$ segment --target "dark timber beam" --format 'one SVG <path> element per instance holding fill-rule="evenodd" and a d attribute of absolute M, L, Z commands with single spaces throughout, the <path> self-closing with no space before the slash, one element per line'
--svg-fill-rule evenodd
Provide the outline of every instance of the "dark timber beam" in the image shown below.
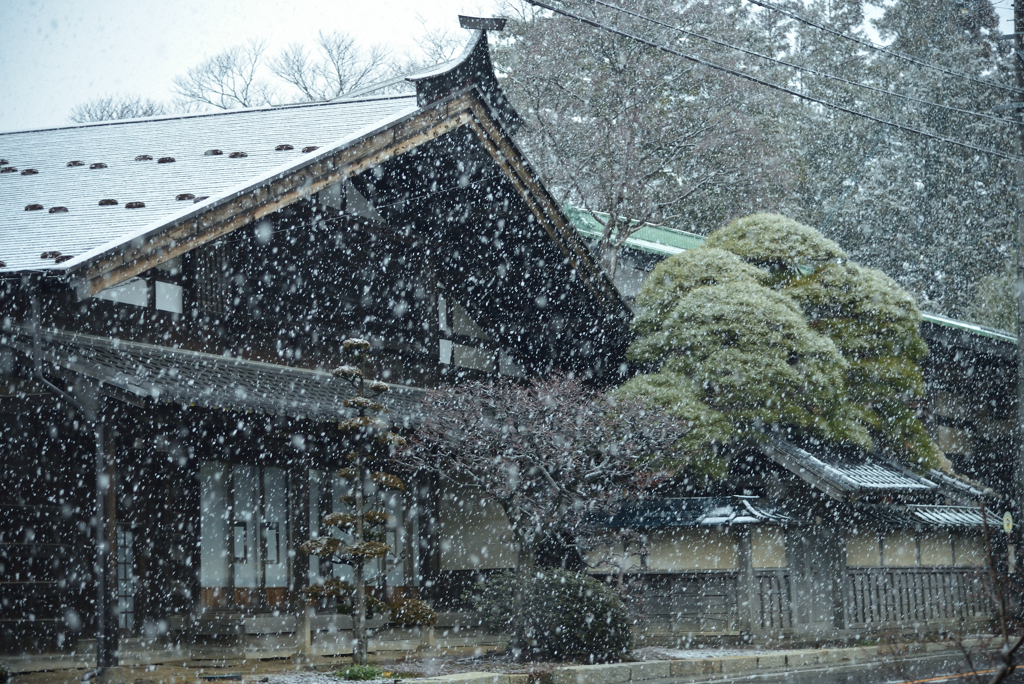
<path fill-rule="evenodd" d="M 81 300 L 138 275 L 160 264 L 313 195 L 340 181 L 357 175 L 465 126 L 471 130 L 526 203 L 535 219 L 563 253 L 584 284 L 610 314 L 629 318 L 629 309 L 555 201 L 540 184 L 522 154 L 504 132 L 476 91 L 472 89 L 436 103 L 387 128 L 377 131 L 346 147 L 326 152 L 300 167 L 263 181 L 236 195 L 224 199 L 217 205 L 187 216 L 158 229 L 116 252 L 107 253 L 70 275 L 72 284 Z"/>
<path fill-rule="evenodd" d="M 365 171 L 465 125 L 471 116 L 470 106 L 477 100 L 474 94 L 468 92 L 450 101 L 438 103 L 389 128 L 371 134 L 353 145 L 327 153 L 286 174 L 268 179 L 204 212 L 187 216 L 140 239 L 129 247 L 106 255 L 84 266 L 82 272 L 72 274 L 72 283 L 80 298 L 84 299 L 138 275 L 160 264 L 319 192 L 329 186 Z"/>

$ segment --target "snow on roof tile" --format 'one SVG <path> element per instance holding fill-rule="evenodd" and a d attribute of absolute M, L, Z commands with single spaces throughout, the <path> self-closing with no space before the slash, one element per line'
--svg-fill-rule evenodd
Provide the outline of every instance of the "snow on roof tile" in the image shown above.
<path fill-rule="evenodd" d="M 94 254 L 161 225 L 195 208 L 191 202 L 175 199 L 189 193 L 210 203 L 264 176 L 280 172 L 308 158 L 300 148 L 318 146 L 315 156 L 371 130 L 417 111 L 415 96 L 392 96 L 305 105 L 238 110 L 211 114 L 130 120 L 61 128 L 0 134 L 0 156 L 18 169 L 35 168 L 40 173 L 26 176 L 14 173 L 0 175 L 0 258 L 7 271 L 72 267 L 86 254 Z M 24 210 L 30 204 L 68 207 L 66 214 Z M 54 260 L 39 258 L 44 251 L 75 257 L 57 266 Z M 127 202 L 143 202 L 145 207 L 126 211 Z M 99 206 L 100 199 L 117 199 L 120 204 Z M 204 155 L 213 148 L 227 151 L 222 155 Z M 282 144 L 291 144 L 293 150 L 274 150 Z M 175 158 L 173 163 L 157 163 L 158 158 Z M 245 152 L 247 156 L 231 158 L 230 152 Z M 72 161 L 83 161 L 83 165 L 68 165 Z M 153 157 L 136 162 L 137 156 Z"/>
<path fill-rule="evenodd" d="M 649 499 L 625 503 L 607 524 L 611 527 L 654 528 L 707 526 L 741 524 L 754 524 L 768 522 L 783 523 L 792 520 L 773 506 L 761 502 L 755 497 L 733 496 L 691 497 Z"/>
<path fill-rule="evenodd" d="M 929 479 L 933 480 L 948 489 L 958 493 L 965 497 L 974 500 L 985 497 L 992 498 L 997 498 L 997 496 L 991 488 L 969 480 L 964 476 L 954 473 L 946 473 L 936 469 L 930 469 L 928 475 Z"/>
<path fill-rule="evenodd" d="M 846 456 L 822 451 L 813 453 L 783 440 L 773 440 L 765 452 L 780 464 L 805 479 L 810 475 L 820 479 L 846 493 L 869 491 L 925 491 L 938 489 L 939 485 L 904 469 L 887 462 L 873 459 L 864 453 L 859 456 Z"/>
<path fill-rule="evenodd" d="M 870 505 L 861 508 L 882 522 L 902 527 L 911 527 L 920 526 L 936 528 L 982 528 L 985 523 L 981 508 L 972 506 L 932 505 L 908 505 L 904 506 Z M 1001 526 L 1001 519 L 991 512 L 987 512 L 987 524 L 994 529 Z"/>

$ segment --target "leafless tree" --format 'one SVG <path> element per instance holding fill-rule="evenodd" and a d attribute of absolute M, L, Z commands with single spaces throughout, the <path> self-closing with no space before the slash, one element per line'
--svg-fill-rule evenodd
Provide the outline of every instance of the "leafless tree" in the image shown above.
<path fill-rule="evenodd" d="M 989 524 L 990 516 L 987 508 L 982 504 L 983 538 L 985 553 L 985 567 L 988 577 L 988 597 L 994 610 L 995 635 L 977 636 L 961 628 L 952 638 L 962 654 L 966 668 L 952 677 L 970 684 L 998 684 L 1007 680 L 1021 667 L 1020 652 L 1024 642 L 1024 625 L 1021 621 L 1020 602 L 1024 594 L 1020 585 L 1009 571 L 1008 563 L 1002 562 L 997 556 Z M 897 635 L 892 634 L 888 636 L 892 642 L 886 654 L 889 664 L 900 679 L 911 680 L 916 678 L 906 660 L 906 649 L 897 644 Z"/>
<path fill-rule="evenodd" d="M 982 505 L 981 510 L 984 528 L 984 540 L 992 601 L 995 605 L 997 631 L 995 639 L 983 641 L 980 649 L 981 653 L 966 647 L 961 639 L 960 646 L 969 668 L 968 680 L 978 683 L 997 684 L 1007 680 L 1020 666 L 1018 653 L 1024 643 L 1024 635 L 1019 615 L 1011 614 L 1011 603 L 1019 603 L 1022 595 L 1020 586 L 1008 572 L 1003 572 L 995 554 L 989 526 L 987 509 Z M 978 656 L 983 654 L 989 656 L 991 668 L 981 672 L 977 665 Z"/>
<path fill-rule="evenodd" d="M 316 41 L 317 54 L 311 54 L 302 44 L 292 44 L 268 62 L 269 70 L 300 92 L 302 101 L 322 101 L 335 99 L 387 76 L 391 62 L 388 50 L 383 45 L 373 45 L 365 49 L 360 47 L 353 36 L 339 32 L 326 33 L 321 30 Z"/>
<path fill-rule="evenodd" d="M 635 402 L 616 402 L 565 374 L 520 384 L 505 380 L 471 383 L 432 391 L 424 403 L 424 422 L 411 439 L 408 451 L 399 457 L 401 467 L 436 477 L 439 481 L 478 499 L 487 498 L 497 503 L 507 517 L 519 550 L 519 567 L 532 565 L 540 549 L 581 550 L 577 540 L 594 517 L 609 513 L 631 492 L 645 489 L 675 454 L 674 445 L 687 426 L 654 408 Z"/>
<path fill-rule="evenodd" d="M 75 106 L 68 117 L 73 123 L 86 123 L 164 115 L 169 113 L 169 108 L 164 103 L 134 94 L 127 95 L 113 95 L 95 98 Z"/>
<path fill-rule="evenodd" d="M 174 79 L 174 89 L 185 104 L 224 109 L 269 105 L 275 96 L 274 87 L 264 79 L 261 72 L 267 47 L 265 40 L 253 40 L 244 45 L 233 47 L 218 54 L 189 69 L 186 74 Z"/>
<path fill-rule="evenodd" d="M 422 56 L 421 60 L 424 65 L 440 64 L 454 59 L 465 46 L 467 42 L 467 33 L 461 30 L 457 32 L 447 27 L 428 29 L 423 21 L 424 25 L 424 31 L 422 35 L 416 42 Z"/>
<path fill-rule="evenodd" d="M 466 31 L 453 29 L 446 27 L 428 27 L 425 17 L 418 17 L 422 27 L 422 33 L 416 41 L 416 50 L 406 51 L 403 58 L 394 60 L 390 66 L 391 78 L 390 82 L 384 84 L 379 92 L 406 92 L 411 90 L 411 84 L 405 81 L 405 76 L 449 61 L 457 57 L 466 46 L 470 34 Z"/>
<path fill-rule="evenodd" d="M 586 210 L 601 227 L 599 248 L 604 269 L 614 277 L 622 245 L 647 222 L 688 227 L 698 217 L 701 232 L 732 213 L 736 187 L 782 178 L 785 174 L 763 174 L 764 166 L 773 162 L 773 154 L 761 143 L 758 127 L 750 125 L 749 116 L 777 100 L 738 82 L 724 80 L 643 45 L 584 26 L 579 22 L 526 9 L 512 1 L 505 9 L 511 20 L 496 49 L 496 61 L 507 93 L 526 122 L 521 144 L 559 199 Z M 743 12 L 723 13 L 721 3 L 662 3 L 651 0 L 630 0 L 620 4 L 671 24 L 737 33 L 747 24 Z M 634 27 L 628 16 L 601 10 L 595 4 L 568 0 L 565 4 L 577 13 L 639 33 L 661 44 L 675 44 L 680 36 L 667 29 L 645 23 Z M 716 205 L 714 217 L 697 216 L 696 206 Z M 749 168 L 748 157 L 757 156 L 761 169 Z M 716 55 L 716 60 L 735 60 L 733 55 Z"/>

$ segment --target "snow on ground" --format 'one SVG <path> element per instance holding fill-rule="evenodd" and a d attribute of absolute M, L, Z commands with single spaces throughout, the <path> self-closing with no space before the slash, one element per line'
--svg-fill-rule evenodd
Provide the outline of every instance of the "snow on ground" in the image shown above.
<path fill-rule="evenodd" d="M 401 680 L 387 679 L 363 680 L 355 682 L 337 677 L 330 673 L 310 672 L 294 672 L 292 673 L 267 674 L 244 676 L 243 681 L 247 684 L 339 684 L 345 683 L 354 684 L 391 684 Z"/>
<path fill-rule="evenodd" d="M 747 648 L 700 648 L 678 649 L 655 647 L 646 647 L 635 651 L 634 656 L 641 660 L 662 660 L 685 659 L 712 658 L 746 655 L 772 654 L 770 650 Z"/>

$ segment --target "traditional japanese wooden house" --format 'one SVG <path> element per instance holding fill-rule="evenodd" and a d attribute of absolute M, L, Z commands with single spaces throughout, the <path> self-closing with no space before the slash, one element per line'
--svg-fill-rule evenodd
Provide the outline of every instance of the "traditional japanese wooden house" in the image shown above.
<path fill-rule="evenodd" d="M 598 378 L 617 372 L 630 310 L 511 139 L 520 122 L 492 75 L 485 28 L 501 22 L 475 19 L 475 35 L 458 59 L 408 80 L 415 92 L 300 105 L 126 121 L 0 135 L 0 303 L 0 436 L 0 641 L 4 652 L 83 650 L 99 631 L 100 665 L 109 665 L 145 640 L 233 640 L 267 648 L 273 639 L 309 645 L 310 633 L 345 631 L 347 617 L 301 611 L 301 589 L 329 570 L 296 549 L 337 501 L 333 471 L 342 461 L 335 434 L 349 386 L 326 372 L 341 362 L 341 340 L 356 335 L 373 343 L 375 375 L 391 385 L 390 420 L 408 426 L 419 391 L 457 375 L 527 375 L 557 367 Z M 429 483 L 413 483 L 406 495 L 392 497 L 390 537 L 402 560 L 380 568 L 392 590 L 429 592 L 440 549 Z M 322 649 L 350 650 L 341 637 Z"/>
<path fill-rule="evenodd" d="M 726 634 L 848 636 L 883 630 L 916 632 L 955 629 L 990 619 L 993 604 L 982 572 L 987 554 L 982 532 L 986 521 L 992 529 L 998 558 L 1007 552 L 1000 520 L 1014 489 L 1012 423 L 1015 407 L 1015 339 L 1005 333 L 927 313 L 921 330 L 932 351 L 923 366 L 927 390 L 922 411 L 935 439 L 954 464 L 953 471 L 918 473 L 873 455 L 776 441 L 735 461 L 729 477 L 710 492 L 680 492 L 685 498 L 653 500 L 625 508 L 608 524 L 635 531 L 633 548 L 602 549 L 595 559 L 605 559 L 603 570 L 633 582 L 633 604 L 648 620 L 648 636 L 671 640 L 683 635 Z M 635 295 L 646 274 L 663 258 L 703 244 L 702 236 L 646 224 L 628 240 L 615 283 L 628 299 Z M 599 225 L 586 211 L 566 210 L 583 236 L 600 236 Z"/>
<path fill-rule="evenodd" d="M 390 418 L 399 428 L 413 426 L 420 392 L 457 376 L 529 376 L 559 367 L 602 381 L 618 379 L 628 335 L 629 301 L 598 267 L 585 238 L 538 180 L 512 138 L 520 122 L 492 74 L 485 29 L 496 24 L 475 19 L 478 28 L 464 53 L 450 63 L 410 78 L 411 94 L 366 96 L 321 103 L 147 119 L 0 135 L 0 653 L 90 651 L 95 643 L 104 667 L 165 642 L 212 648 L 220 655 L 350 652 L 348 617 L 304 604 L 302 588 L 337 570 L 295 551 L 337 504 L 339 451 L 335 422 L 344 415 L 348 386 L 327 372 L 341 362 L 340 343 L 354 334 L 373 343 L 375 375 L 391 385 Z M 939 473 L 922 476 L 859 455 L 818 453 L 780 442 L 756 455 L 762 467 L 734 473 L 732 490 L 626 507 L 611 524 L 647 535 L 637 554 L 623 548 L 638 613 L 658 636 L 832 632 L 848 635 L 884 628 L 934 626 L 975 613 L 971 584 L 977 561 L 977 503 L 986 492 Z M 389 497 L 389 540 L 400 560 L 378 568 L 391 592 L 419 593 L 440 607 L 458 609 L 457 588 L 479 573 L 511 565 L 506 520 L 485 502 L 468 515 L 454 493 L 412 480 L 406 493 Z M 480 643 L 481 636 L 465 629 L 448 642 Z"/>

